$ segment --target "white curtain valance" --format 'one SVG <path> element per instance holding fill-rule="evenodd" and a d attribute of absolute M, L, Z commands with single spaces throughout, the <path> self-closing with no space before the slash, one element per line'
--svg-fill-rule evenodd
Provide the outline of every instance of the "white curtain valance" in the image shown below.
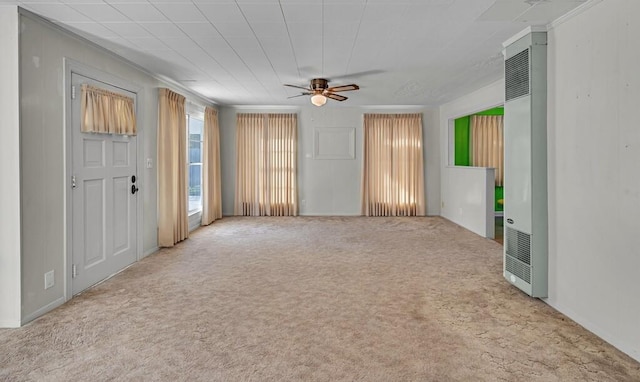
<path fill-rule="evenodd" d="M 124 95 L 96 87 L 84 83 L 81 87 L 81 111 L 82 115 L 81 126 L 81 131 L 89 133 L 117 134 L 122 135 L 136 135 L 136 123 L 134 99 Z"/>

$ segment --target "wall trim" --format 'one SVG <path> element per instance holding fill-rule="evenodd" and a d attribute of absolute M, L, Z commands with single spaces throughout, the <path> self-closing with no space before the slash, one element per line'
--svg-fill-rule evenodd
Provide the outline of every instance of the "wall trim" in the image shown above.
<path fill-rule="evenodd" d="M 550 30 L 577 16 L 594 6 L 598 4 L 604 0 L 589 0 L 565 14 L 561 16 L 547 25 L 547 29 Z"/>
<path fill-rule="evenodd" d="M 543 298 L 542 301 L 564 316 L 568 319 L 576 323 L 606 342 L 613 347 L 621 351 L 637 361 L 640 362 L 640 354 L 631 349 L 617 341 L 616 337 L 588 319 L 578 314 L 573 310 L 562 304 L 556 302 L 552 302 L 550 298 Z"/>
<path fill-rule="evenodd" d="M 304 212 L 306 213 L 301 213 L 297 216 L 304 217 L 360 217 L 360 216 L 364 217 L 365 216 L 361 214 L 339 213 L 328 213 L 308 212 Z"/>
<path fill-rule="evenodd" d="M 66 296 L 62 296 L 48 304 L 44 306 L 30 314 L 22 318 L 21 325 L 24 325 L 62 305 L 67 301 L 65 297 Z"/>
<path fill-rule="evenodd" d="M 505 48 L 523 37 L 531 33 L 538 32 L 546 32 L 548 28 L 546 27 L 548 26 L 529 26 L 508 39 L 502 44 Z"/>
<path fill-rule="evenodd" d="M 269 110 L 288 111 L 294 113 L 296 113 L 300 111 L 302 107 L 301 106 L 281 105 L 222 105 L 223 107 L 232 109 L 241 110 Z"/>
<path fill-rule="evenodd" d="M 148 250 L 143 253 L 143 258 L 147 257 L 159 251 L 160 249 L 160 247 L 156 247 L 158 246 L 155 247 Z"/>

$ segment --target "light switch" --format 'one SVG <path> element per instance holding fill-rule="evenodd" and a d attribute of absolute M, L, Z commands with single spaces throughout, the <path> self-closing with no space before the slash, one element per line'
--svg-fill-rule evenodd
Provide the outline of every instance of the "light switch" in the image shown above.
<path fill-rule="evenodd" d="M 153 162 L 152 158 L 147 158 L 146 161 L 146 168 L 149 169 L 153 168 Z"/>

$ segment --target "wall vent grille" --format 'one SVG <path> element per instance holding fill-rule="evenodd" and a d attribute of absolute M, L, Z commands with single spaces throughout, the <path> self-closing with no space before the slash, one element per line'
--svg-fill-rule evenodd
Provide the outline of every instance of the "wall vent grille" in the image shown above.
<path fill-rule="evenodd" d="M 505 258 L 505 270 L 509 272 L 514 275 L 528 284 L 531 284 L 531 267 L 507 255 Z"/>
<path fill-rule="evenodd" d="M 505 260 L 505 270 L 516 276 L 528 284 L 531 284 L 531 236 L 527 234 L 508 227 L 506 229 L 506 236 L 505 249 L 506 253 Z"/>
<path fill-rule="evenodd" d="M 531 265 L 531 236 L 527 234 L 508 227 L 507 226 L 506 233 L 506 253 L 514 258 L 515 258 L 527 265 Z"/>
<path fill-rule="evenodd" d="M 529 63 L 529 48 L 505 60 L 505 97 L 506 101 L 520 97 L 529 94 L 530 90 Z"/>

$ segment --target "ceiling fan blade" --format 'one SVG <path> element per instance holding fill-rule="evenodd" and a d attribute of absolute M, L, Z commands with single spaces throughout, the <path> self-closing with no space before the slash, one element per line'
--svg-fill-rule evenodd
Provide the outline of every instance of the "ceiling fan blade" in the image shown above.
<path fill-rule="evenodd" d="M 309 91 L 313 90 L 306 87 L 303 87 L 295 85 L 287 84 L 282 84 L 285 86 L 297 88 Z"/>
<path fill-rule="evenodd" d="M 310 95 L 314 93 L 305 92 L 307 93 L 301 93 L 301 94 L 288 97 L 287 97 L 288 99 L 293 98 L 304 96 Z"/>
<path fill-rule="evenodd" d="M 330 92 L 324 92 L 323 95 L 334 100 L 341 101 L 348 99 L 349 98 L 341 95 L 335 94 L 334 94 Z"/>
<path fill-rule="evenodd" d="M 328 88 L 327 91 L 334 92 L 350 91 L 359 89 L 359 86 L 355 84 L 350 84 L 348 85 L 344 85 L 332 87 Z"/>

